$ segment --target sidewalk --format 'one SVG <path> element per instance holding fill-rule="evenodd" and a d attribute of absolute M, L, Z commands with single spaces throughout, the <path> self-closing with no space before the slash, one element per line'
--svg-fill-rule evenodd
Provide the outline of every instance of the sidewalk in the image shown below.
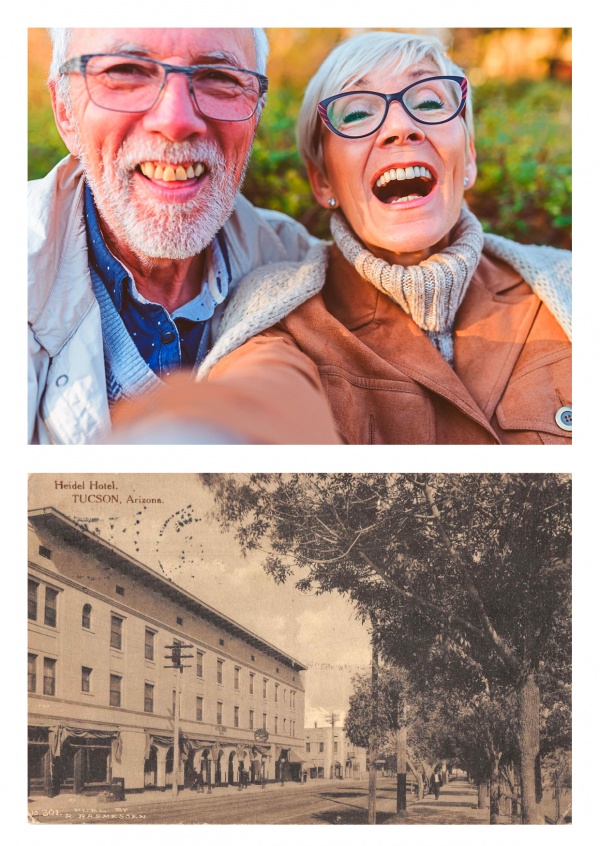
<path fill-rule="evenodd" d="M 396 814 L 381 823 L 385 825 L 467 825 L 476 824 L 485 825 L 489 824 L 489 808 L 478 810 L 477 805 L 477 788 L 464 781 L 458 780 L 449 782 L 441 789 L 439 799 L 435 799 L 434 795 L 426 795 L 423 799 L 409 804 L 405 813 Z"/>

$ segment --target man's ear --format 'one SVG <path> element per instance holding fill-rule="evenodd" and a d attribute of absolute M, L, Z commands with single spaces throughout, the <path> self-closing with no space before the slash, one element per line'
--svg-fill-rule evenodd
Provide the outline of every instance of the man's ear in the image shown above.
<path fill-rule="evenodd" d="M 49 81 L 49 87 L 56 126 L 69 152 L 76 156 L 79 155 L 79 145 L 73 117 L 70 113 L 61 97 L 58 95 L 56 81 Z"/>
<path fill-rule="evenodd" d="M 328 201 L 335 193 L 333 190 L 326 174 L 319 169 L 313 162 L 309 161 L 306 164 L 309 181 L 315 198 L 320 205 L 326 208 L 330 208 Z"/>
<path fill-rule="evenodd" d="M 468 138 L 467 148 L 465 154 L 465 176 L 468 180 L 468 183 L 466 187 L 471 188 L 475 182 L 477 175 L 476 153 L 474 145 L 473 138 Z"/>

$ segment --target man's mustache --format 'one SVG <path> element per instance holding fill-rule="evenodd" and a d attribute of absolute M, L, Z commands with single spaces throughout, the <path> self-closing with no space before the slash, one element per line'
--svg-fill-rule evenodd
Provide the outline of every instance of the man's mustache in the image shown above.
<path fill-rule="evenodd" d="M 114 160 L 117 170 L 131 172 L 142 162 L 151 161 L 162 161 L 177 165 L 191 162 L 203 163 L 208 170 L 223 170 L 227 164 L 225 158 L 215 143 L 207 141 L 185 142 L 169 142 L 157 140 L 150 143 L 144 142 L 125 141 Z"/>

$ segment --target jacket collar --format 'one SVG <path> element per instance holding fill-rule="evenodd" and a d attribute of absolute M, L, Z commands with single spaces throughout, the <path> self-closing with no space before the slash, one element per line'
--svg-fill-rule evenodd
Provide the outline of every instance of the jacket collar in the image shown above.
<path fill-rule="evenodd" d="M 48 352 L 51 357 L 55 357 L 95 303 L 89 275 L 87 243 L 83 211 L 85 182 L 81 165 L 72 155 L 64 159 L 43 179 L 32 184 L 29 200 L 30 205 L 28 310 L 30 323 L 37 340 Z"/>
<path fill-rule="evenodd" d="M 455 356 L 454 369 L 447 363 L 429 339 L 398 305 L 367 282 L 349 264 L 334 245 L 330 251 L 330 262 L 323 299 L 329 312 L 359 338 L 364 338 L 373 351 L 392 364 L 396 369 L 454 405 L 493 434 L 489 421 L 510 377 L 539 307 L 539 301 L 513 269 L 501 262 L 494 261 L 483 255 L 457 315 L 455 326 Z"/>

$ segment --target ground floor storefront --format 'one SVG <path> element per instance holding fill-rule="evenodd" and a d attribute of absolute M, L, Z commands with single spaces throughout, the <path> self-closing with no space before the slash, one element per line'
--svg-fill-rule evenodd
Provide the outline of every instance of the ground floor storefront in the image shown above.
<path fill-rule="evenodd" d="M 129 793 L 166 790 L 174 785 L 174 749 L 173 734 L 146 727 L 102 726 L 75 724 L 30 725 L 28 733 L 28 795 L 55 796 L 64 792 L 80 793 L 107 790 Z M 236 785 L 261 784 L 270 781 L 300 781 L 302 777 L 302 763 L 294 747 L 270 743 L 259 744 L 241 740 L 229 740 L 181 731 L 179 737 L 179 775 L 177 782 L 181 787 L 201 790 Z"/>

